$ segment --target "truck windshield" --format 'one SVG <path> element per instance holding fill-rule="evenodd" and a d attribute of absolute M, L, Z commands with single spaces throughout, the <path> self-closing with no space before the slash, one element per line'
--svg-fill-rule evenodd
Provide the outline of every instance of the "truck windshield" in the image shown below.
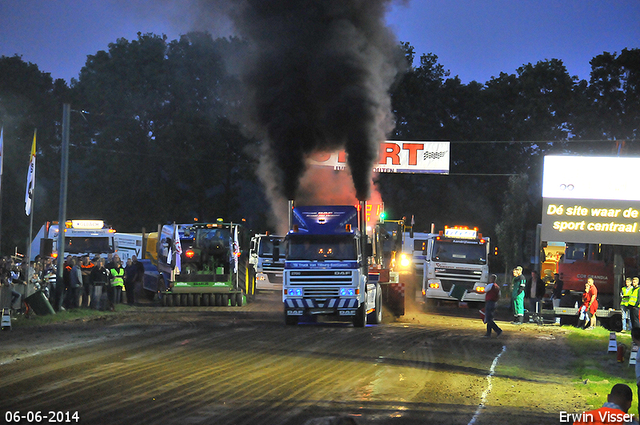
<path fill-rule="evenodd" d="M 307 236 L 303 235 L 289 238 L 286 249 L 287 253 L 286 258 L 289 260 L 357 260 L 356 242 L 352 235 L 337 236 L 335 235 L 317 236 L 319 235 Z"/>
<path fill-rule="evenodd" d="M 432 260 L 436 261 L 457 263 L 478 264 L 486 264 L 486 245 L 464 242 L 442 241 L 435 241 L 434 244 L 432 256 Z"/>
<path fill-rule="evenodd" d="M 64 252 L 68 254 L 73 254 L 90 253 L 94 254 L 105 253 L 110 253 L 114 252 L 110 237 L 65 237 L 65 248 Z"/>
<path fill-rule="evenodd" d="M 274 244 L 272 239 L 268 239 L 263 237 L 260 241 L 258 252 L 259 257 L 260 256 L 268 256 L 273 255 L 273 248 Z"/>

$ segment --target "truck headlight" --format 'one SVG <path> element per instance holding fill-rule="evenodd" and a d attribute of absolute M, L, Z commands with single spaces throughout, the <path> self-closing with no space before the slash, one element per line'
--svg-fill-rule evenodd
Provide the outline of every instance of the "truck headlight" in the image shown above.
<path fill-rule="evenodd" d="M 288 290 L 288 295 L 291 296 L 298 297 L 302 297 L 302 292 L 303 294 L 302 288 L 293 288 Z"/>
<path fill-rule="evenodd" d="M 400 259 L 400 266 L 404 268 L 409 267 L 411 263 L 411 259 L 405 254 L 401 254 Z"/>
<path fill-rule="evenodd" d="M 340 296 L 355 296 L 355 292 L 354 288 L 340 288 Z"/>
<path fill-rule="evenodd" d="M 429 280 L 428 287 L 430 289 L 439 289 L 440 287 L 440 281 L 438 280 Z"/>
<path fill-rule="evenodd" d="M 485 287 L 483 286 L 476 286 L 475 289 L 476 292 L 479 293 L 485 293 Z"/>

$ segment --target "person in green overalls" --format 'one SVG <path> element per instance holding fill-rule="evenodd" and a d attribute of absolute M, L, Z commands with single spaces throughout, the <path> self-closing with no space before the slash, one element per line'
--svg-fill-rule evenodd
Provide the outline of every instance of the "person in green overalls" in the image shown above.
<path fill-rule="evenodd" d="M 517 267 L 513 269 L 512 294 L 512 299 L 515 319 L 513 323 L 519 325 L 524 323 L 524 302 L 526 281 L 522 273 L 523 270 L 521 266 L 517 266 Z"/>

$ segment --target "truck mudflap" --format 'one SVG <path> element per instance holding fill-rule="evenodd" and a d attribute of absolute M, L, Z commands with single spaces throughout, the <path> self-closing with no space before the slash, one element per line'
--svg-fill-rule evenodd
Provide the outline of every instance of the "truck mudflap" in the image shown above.
<path fill-rule="evenodd" d="M 390 272 L 386 269 L 369 273 L 369 283 L 379 283 L 381 288 L 382 296 L 382 304 L 395 316 L 402 316 L 405 312 L 405 295 L 406 285 L 404 282 L 400 282 L 400 274 L 396 272 Z"/>
<path fill-rule="evenodd" d="M 396 283 L 384 282 L 380 284 L 382 292 L 382 304 L 395 316 L 402 316 L 405 312 L 405 284 L 400 282 Z"/>

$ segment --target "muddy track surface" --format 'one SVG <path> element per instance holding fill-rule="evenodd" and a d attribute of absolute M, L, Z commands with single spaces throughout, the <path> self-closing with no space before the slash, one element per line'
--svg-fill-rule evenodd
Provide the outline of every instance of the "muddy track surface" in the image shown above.
<path fill-rule="evenodd" d="M 185 308 L 141 307 L 98 320 L 16 329 L 0 334 L 0 423 L 6 423 L 6 412 L 43 412 L 43 423 L 48 423 L 48 412 L 78 412 L 79 424 L 282 424 L 329 423 L 328 417 L 343 417 L 360 424 L 557 424 L 560 411 L 580 411 L 588 407 L 576 393 L 566 370 L 570 360 L 560 328 L 518 327 L 501 323 L 505 332 L 500 338 L 482 339 L 482 324 L 473 312 L 446 310 L 426 313 L 418 309 L 397 320 L 386 320 L 382 325 L 357 328 L 341 323 L 309 323 L 285 327 L 280 298 L 275 294 L 260 294 L 257 301 L 244 307 L 230 308 L 213 307 Z M 495 367 L 493 377 L 488 377 L 493 363 Z"/>

